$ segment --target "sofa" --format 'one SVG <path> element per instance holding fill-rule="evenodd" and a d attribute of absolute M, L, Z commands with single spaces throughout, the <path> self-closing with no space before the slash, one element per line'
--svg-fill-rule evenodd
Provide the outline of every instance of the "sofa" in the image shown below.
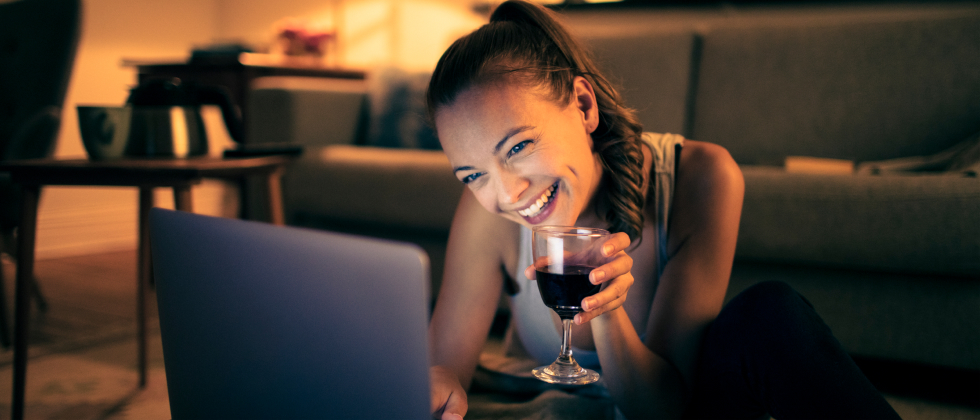
<path fill-rule="evenodd" d="M 561 12 L 569 28 L 585 42 L 637 112 L 647 131 L 672 132 L 725 146 L 740 165 L 745 179 L 745 198 L 728 298 L 760 280 L 787 281 L 811 302 L 847 350 L 854 356 L 973 372 L 980 372 L 980 179 L 977 170 L 980 105 L 980 4 L 959 2 L 940 4 L 899 3 L 850 6 L 744 6 L 669 8 L 570 8 Z M 289 224 L 415 242 L 431 255 L 434 291 L 438 290 L 450 222 L 462 188 L 422 120 L 425 76 L 387 71 L 361 82 L 271 80 L 253 87 L 248 120 L 249 141 L 304 144 L 305 155 L 286 173 L 284 191 Z M 800 161 L 817 163 L 801 171 L 786 163 Z M 378 127 L 388 127 L 395 139 L 378 134 Z"/>

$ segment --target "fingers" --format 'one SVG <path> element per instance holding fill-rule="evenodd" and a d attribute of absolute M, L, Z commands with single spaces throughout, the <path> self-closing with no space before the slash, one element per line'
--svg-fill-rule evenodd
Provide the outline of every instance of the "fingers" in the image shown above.
<path fill-rule="evenodd" d="M 579 325 L 590 321 L 596 317 L 619 307 L 626 301 L 626 294 L 633 285 L 633 274 L 629 271 L 633 264 L 633 260 L 623 251 L 622 255 L 611 263 L 600 267 L 610 273 L 623 273 L 606 282 L 606 286 L 597 293 L 582 300 L 582 311 L 575 315 L 575 323 Z M 592 283 L 597 284 L 596 280 L 592 278 Z"/>
<path fill-rule="evenodd" d="M 632 266 L 632 261 L 627 255 L 625 260 L 621 259 L 625 256 L 624 250 L 631 244 L 629 236 L 623 232 L 620 232 L 610 235 L 600 250 L 603 259 L 614 257 L 610 266 L 610 262 L 594 270 L 590 278 L 594 284 L 600 284 L 606 279 L 613 278 L 630 270 Z M 550 263 L 547 257 L 538 257 L 531 265 L 525 268 L 524 275 L 531 280 L 536 280 L 536 270 L 544 270 Z M 565 256 L 566 261 L 570 259 L 570 255 Z M 589 260 L 595 260 L 594 254 Z"/>
<path fill-rule="evenodd" d="M 442 415 L 442 420 L 462 420 L 468 408 L 468 404 L 466 394 L 461 392 L 454 392 L 450 396 Z"/>
<path fill-rule="evenodd" d="M 624 251 L 631 245 L 629 235 L 621 232 L 610 235 L 602 246 L 600 255 L 607 261 L 602 265 L 591 271 L 589 279 L 592 284 L 605 284 L 598 294 L 585 298 L 582 302 L 583 311 L 575 316 L 574 322 L 579 325 L 588 322 L 596 317 L 621 306 L 625 301 L 628 292 L 634 281 L 631 271 L 634 260 Z M 548 265 L 547 257 L 540 257 L 532 265 L 525 268 L 524 274 L 528 279 L 536 280 L 536 268 L 542 268 Z"/>
<path fill-rule="evenodd" d="M 631 273 L 628 272 L 608 282 L 608 285 L 595 295 L 585 298 L 582 303 L 583 311 L 576 315 L 574 319 L 575 323 L 580 325 L 606 312 L 608 312 L 622 305 L 625 301 L 629 288 L 633 285 L 634 279 Z"/>
<path fill-rule="evenodd" d="M 633 264 L 633 259 L 623 250 L 631 244 L 628 235 L 620 232 L 613 235 L 610 238 L 603 246 L 602 251 L 604 257 L 609 258 L 606 263 L 593 270 L 590 274 L 590 281 L 594 284 L 600 284 L 608 280 L 625 274 L 629 274 Z"/>
<path fill-rule="evenodd" d="M 438 419 L 457 420 L 461 420 L 466 413 L 468 406 L 466 393 L 460 384 L 455 374 L 445 367 L 439 366 L 432 366 L 430 369 L 430 377 L 431 385 L 430 392 L 432 417 Z"/>
<path fill-rule="evenodd" d="M 612 260 L 601 266 L 593 270 L 590 274 L 590 281 L 594 284 L 600 284 L 609 279 L 612 279 L 622 275 L 630 273 L 634 261 L 624 251 L 619 251 L 619 254 L 615 256 Z"/>
<path fill-rule="evenodd" d="M 631 242 L 629 237 L 626 233 L 618 232 L 611 235 L 603 246 L 602 250 L 603 256 L 608 257 L 615 255 L 615 254 L 628 248 Z"/>
<path fill-rule="evenodd" d="M 548 265 L 548 261 L 547 257 L 538 257 L 532 264 L 532 265 L 527 267 L 524 272 L 525 276 L 530 280 L 536 280 L 536 270 L 540 269 L 545 270 Z"/>
<path fill-rule="evenodd" d="M 546 270 L 549 264 L 549 258 L 546 256 L 540 256 L 533 262 L 532 267 L 536 270 L 540 269 L 541 270 Z"/>
<path fill-rule="evenodd" d="M 575 316 L 573 321 L 578 325 L 584 324 L 601 315 L 607 312 L 609 312 L 621 306 L 626 301 L 627 293 L 622 294 L 617 296 L 610 301 L 603 304 L 600 302 L 595 305 L 599 305 L 591 310 L 580 312 Z"/>

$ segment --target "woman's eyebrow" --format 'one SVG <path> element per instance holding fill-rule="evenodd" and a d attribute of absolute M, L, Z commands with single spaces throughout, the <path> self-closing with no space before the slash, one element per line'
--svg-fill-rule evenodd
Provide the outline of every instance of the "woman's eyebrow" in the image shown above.
<path fill-rule="evenodd" d="M 494 148 L 494 155 L 498 154 L 500 150 L 507 141 L 512 137 L 522 132 L 530 130 L 534 128 L 533 126 L 526 125 L 522 126 L 516 127 L 507 132 L 505 136 L 498 142 Z"/>
<path fill-rule="evenodd" d="M 495 145 L 493 153 L 494 155 L 498 154 L 501 149 L 506 142 L 512 137 L 522 132 L 534 129 L 536 127 L 528 125 L 516 127 L 507 132 L 503 138 Z M 453 169 L 454 173 L 461 171 L 473 170 L 475 168 L 471 166 L 460 166 Z"/>

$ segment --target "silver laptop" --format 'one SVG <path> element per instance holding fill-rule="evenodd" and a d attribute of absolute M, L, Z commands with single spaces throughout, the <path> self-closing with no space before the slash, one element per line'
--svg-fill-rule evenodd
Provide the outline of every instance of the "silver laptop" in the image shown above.
<path fill-rule="evenodd" d="M 249 418 L 430 419 L 427 343 L 426 338 L 429 265 L 425 252 L 413 245 L 334 233 L 205 216 L 154 208 L 150 215 L 152 253 L 167 382 L 172 418 L 245 419 Z"/>

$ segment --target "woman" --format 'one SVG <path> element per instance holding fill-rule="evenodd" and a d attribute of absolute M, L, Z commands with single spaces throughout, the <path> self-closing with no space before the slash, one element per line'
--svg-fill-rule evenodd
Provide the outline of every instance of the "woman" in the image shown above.
<path fill-rule="evenodd" d="M 572 342 L 579 363 L 599 365 L 610 396 L 627 418 L 730 417 L 786 416 L 847 417 L 897 417 L 844 352 L 806 302 L 783 283 L 771 283 L 753 287 L 722 308 L 733 260 L 744 185 L 737 165 L 722 147 L 671 135 L 643 133 L 639 123 L 585 53 L 546 9 L 522 2 L 508 2 L 497 7 L 488 24 L 455 42 L 440 59 L 427 92 L 429 115 L 457 177 L 467 186 L 452 224 L 444 279 L 430 325 L 432 413 L 445 419 L 462 417 L 467 411 L 466 395 L 502 290 L 508 285 L 518 289 L 512 300 L 513 322 L 526 351 L 546 364 L 554 359 L 558 347 L 544 337 L 558 332 L 560 325 L 540 300 L 526 299 L 534 274 L 529 261 L 528 228 L 543 224 L 600 227 L 615 232 L 602 250 L 611 260 L 590 273 L 591 282 L 603 285 L 600 292 L 582 301 L 584 311 L 575 316 Z"/>

